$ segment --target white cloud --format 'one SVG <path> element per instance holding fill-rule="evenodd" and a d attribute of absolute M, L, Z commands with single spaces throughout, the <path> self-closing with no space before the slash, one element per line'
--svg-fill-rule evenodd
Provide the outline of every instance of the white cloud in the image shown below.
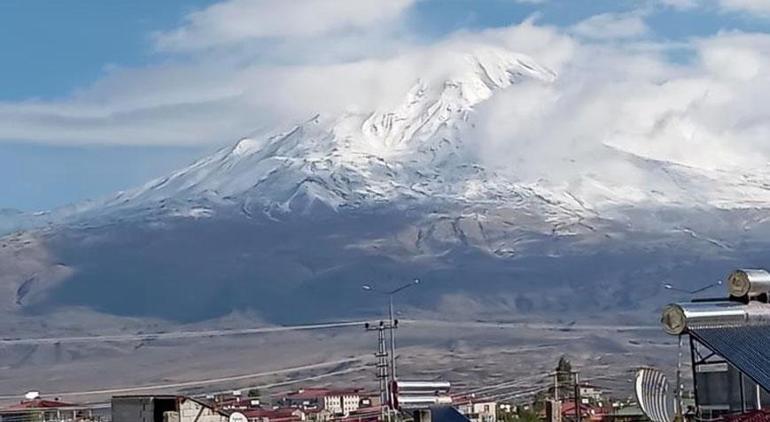
<path fill-rule="evenodd" d="M 637 39 L 647 30 L 640 14 L 594 18 L 567 30 L 538 24 L 533 20 L 504 28 L 460 32 L 426 45 L 388 38 L 389 48 L 372 48 L 368 41 L 382 36 L 361 26 L 353 37 L 340 36 L 335 28 L 313 39 L 313 47 L 302 51 L 308 32 L 288 33 L 270 43 L 285 54 L 334 48 L 357 54 L 332 55 L 321 60 L 295 60 L 284 64 L 264 63 L 262 46 L 248 46 L 260 56 L 257 60 L 239 48 L 218 41 L 216 51 L 191 51 L 185 60 L 146 68 L 112 70 L 101 80 L 69 97 L 55 101 L 34 100 L 0 103 L 0 139 L 30 140 L 53 143 L 171 144 L 182 145 L 228 142 L 256 129 L 273 129 L 307 118 L 318 112 L 334 115 L 348 109 L 369 110 L 396 104 L 418 76 L 439 76 L 451 65 L 446 52 L 470 49 L 479 44 L 498 46 L 526 54 L 560 74 L 555 85 L 521 85 L 499 94 L 479 108 L 473 140 L 479 143 L 478 152 L 485 161 L 528 181 L 547 177 L 568 183 L 587 173 L 642 187 L 648 176 L 620 155 L 625 154 L 708 169 L 755 168 L 770 161 L 770 114 L 764 105 L 770 93 L 770 35 L 729 32 L 687 42 L 686 48 L 695 53 L 695 61 L 673 65 L 666 57 L 670 46 Z M 630 18 L 632 30 L 614 28 L 616 23 Z M 603 42 L 609 34 L 616 42 Z"/>
<path fill-rule="evenodd" d="M 306 39 L 338 33 L 360 31 L 389 25 L 413 4 L 415 0 L 271 0 L 227 0 L 202 10 L 193 12 L 186 16 L 183 25 L 170 31 L 155 34 L 156 47 L 161 50 L 186 51 L 227 46 L 264 38 L 269 39 L 296 38 Z"/>
<path fill-rule="evenodd" d="M 624 14 L 606 13 L 593 16 L 573 26 L 572 32 L 582 37 L 594 39 L 624 39 L 641 37 L 649 32 L 649 28 L 645 22 L 642 13 L 628 13 Z"/>
<path fill-rule="evenodd" d="M 194 145 L 226 142 L 257 129 L 276 128 L 306 119 L 318 112 L 333 115 L 349 109 L 368 110 L 395 104 L 418 78 L 448 70 L 447 51 L 467 49 L 473 44 L 493 44 L 531 55 L 547 66 L 559 68 L 573 47 L 571 40 L 550 28 L 539 27 L 529 21 L 514 27 L 482 31 L 477 33 L 463 32 L 426 46 L 401 42 L 397 48 L 383 51 L 363 44 L 357 51 L 370 50 L 354 60 L 320 60 L 283 64 L 266 64 L 243 55 L 241 50 L 196 53 L 184 61 L 145 68 L 112 69 L 103 79 L 67 98 L 54 101 L 35 100 L 0 103 L 0 139 L 26 140 L 65 144 L 97 143 L 167 145 Z"/>
<path fill-rule="evenodd" d="M 660 0 L 660 3 L 666 6 L 672 7 L 676 9 L 683 10 L 690 10 L 696 8 L 700 6 L 701 0 Z"/>
<path fill-rule="evenodd" d="M 656 186 L 649 171 L 632 157 L 672 162 L 683 166 L 744 174 L 752 169 L 762 171 L 770 159 L 770 112 L 763 104 L 770 94 L 770 34 L 723 33 L 715 36 L 698 40 L 692 46 L 698 58 L 691 64 L 671 64 L 659 50 L 636 48 L 637 44 L 580 44 L 563 68 L 555 85 L 533 84 L 498 95 L 479 109 L 475 135 L 483 158 L 503 171 L 509 171 L 519 178 L 530 181 L 543 179 L 566 184 L 595 179 L 615 188 L 632 186 L 643 193 L 646 186 Z M 581 187 L 573 185 L 572 192 L 578 192 Z"/>
<path fill-rule="evenodd" d="M 763 18 L 770 17 L 770 1 L 766 0 L 658 0 L 660 4 L 682 10 L 690 10 L 698 8 L 718 9 L 724 12 L 730 12 L 745 13 L 755 17 L 761 17 Z"/>
<path fill-rule="evenodd" d="M 770 15 L 770 1 L 766 0 L 720 0 L 720 3 L 723 8 L 730 10 L 741 11 L 760 14 L 766 16 Z"/>

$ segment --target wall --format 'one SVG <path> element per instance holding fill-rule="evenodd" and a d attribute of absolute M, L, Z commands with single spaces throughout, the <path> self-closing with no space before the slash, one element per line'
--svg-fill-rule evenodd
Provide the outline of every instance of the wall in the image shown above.
<path fill-rule="evenodd" d="M 324 408 L 334 414 L 348 414 L 359 409 L 360 399 L 360 395 L 345 395 L 343 396 L 335 395 L 324 397 Z"/>
<path fill-rule="evenodd" d="M 190 399 L 181 399 L 181 402 L 179 406 L 179 422 L 228 422 L 228 417 L 210 408 Z"/>
<path fill-rule="evenodd" d="M 152 398 L 148 397 L 113 397 L 111 404 L 112 418 L 112 422 L 154 422 L 154 404 Z"/>

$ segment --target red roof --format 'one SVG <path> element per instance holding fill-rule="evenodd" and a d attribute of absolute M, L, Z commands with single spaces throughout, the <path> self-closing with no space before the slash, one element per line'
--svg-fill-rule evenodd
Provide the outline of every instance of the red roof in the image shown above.
<path fill-rule="evenodd" d="M 293 392 L 286 395 L 287 398 L 296 400 L 309 399 L 317 399 L 329 396 L 354 395 L 360 393 L 361 389 L 339 389 L 315 388 L 307 388 L 309 389 L 304 389 Z"/>
<path fill-rule="evenodd" d="M 736 415 L 725 416 L 723 419 L 728 422 L 765 422 L 770 420 L 770 412 L 766 410 L 756 410 L 754 411 Z"/>
<path fill-rule="evenodd" d="M 28 400 L 23 401 L 18 404 L 12 405 L 5 408 L 2 410 L 17 410 L 40 409 L 49 408 L 72 407 L 77 405 L 56 400 L 33 399 L 35 400 Z"/>
<path fill-rule="evenodd" d="M 574 401 L 567 401 L 562 403 L 562 413 L 566 415 L 574 415 L 575 411 L 575 406 Z M 597 409 L 592 406 L 586 404 L 580 403 L 580 410 L 582 415 L 589 416 L 596 413 Z"/>
<path fill-rule="evenodd" d="M 378 421 L 382 411 L 381 407 L 376 406 L 374 407 L 359 408 L 358 410 L 351 412 L 349 416 L 341 418 L 340 421 Z"/>
<path fill-rule="evenodd" d="M 263 418 L 289 421 L 294 420 L 298 421 L 302 420 L 301 415 L 294 415 L 298 413 L 298 409 L 290 408 L 280 408 L 278 409 L 252 409 L 241 412 L 249 419 Z"/>

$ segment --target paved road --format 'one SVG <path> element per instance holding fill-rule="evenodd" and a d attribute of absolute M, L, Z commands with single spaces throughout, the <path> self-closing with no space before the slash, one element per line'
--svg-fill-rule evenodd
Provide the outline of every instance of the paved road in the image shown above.
<path fill-rule="evenodd" d="M 241 388 L 242 390 L 255 389 L 264 390 L 264 389 L 287 386 L 309 381 L 317 380 L 334 376 L 357 372 L 365 370 L 371 370 L 373 365 L 360 365 L 336 371 L 326 372 L 322 374 L 303 378 L 296 378 L 286 381 L 272 383 L 262 384 Z M 232 393 L 232 389 L 204 393 L 205 395 L 212 394 L 223 394 Z"/>
<path fill-rule="evenodd" d="M 525 322 L 506 322 L 484 321 L 453 321 L 431 320 L 412 320 L 407 319 L 398 321 L 411 325 L 418 326 L 441 327 L 468 328 L 492 328 L 509 329 L 524 328 L 555 331 L 641 331 L 656 330 L 662 332 L 662 328 L 657 325 L 621 325 L 599 324 L 569 324 L 547 323 Z"/>
<path fill-rule="evenodd" d="M 215 384 L 226 382 L 238 381 L 269 376 L 285 374 L 336 366 L 345 364 L 358 363 L 371 358 L 370 354 L 326 362 L 262 372 L 222 377 L 180 382 L 148 385 L 124 387 L 90 390 L 86 391 L 64 392 L 46 392 L 46 396 L 55 397 L 67 397 L 108 395 L 121 394 L 170 389 L 176 389 Z M 19 395 L 9 395 L 5 396 L 0 396 L 0 400 L 5 400 L 18 399 Z M 336 371 L 337 373 L 352 372 L 352 367 L 341 371 Z M 366 367 L 360 366 L 356 371 Z"/>
<path fill-rule="evenodd" d="M 189 331 L 176 331 L 152 333 L 143 333 L 112 335 L 102 335 L 71 337 L 17 338 L 6 338 L 0 339 L 0 345 L 34 345 L 64 343 L 113 342 L 123 342 L 151 340 L 199 338 L 206 337 L 237 336 L 296 331 L 322 330 L 340 328 L 361 327 L 367 321 L 351 321 L 345 322 L 265 327 L 245 329 L 232 329 Z M 466 321 L 419 320 L 407 320 L 399 320 L 400 323 L 418 327 L 489 328 L 512 329 L 522 328 L 564 331 L 635 331 L 662 330 L 658 325 L 649 325 L 565 324 L 547 323 Z"/>
<path fill-rule="evenodd" d="M 8 338 L 0 339 L 0 345 L 32 345 L 66 343 L 111 342 L 124 342 L 148 340 L 175 339 L 247 335 L 308 330 L 318 330 L 351 327 L 362 327 L 365 322 L 361 321 L 299 325 L 293 326 L 279 326 L 244 329 L 233 329 L 190 331 L 176 331 L 152 333 L 145 333 L 110 335 L 102 335 L 71 337 L 22 338 Z"/>

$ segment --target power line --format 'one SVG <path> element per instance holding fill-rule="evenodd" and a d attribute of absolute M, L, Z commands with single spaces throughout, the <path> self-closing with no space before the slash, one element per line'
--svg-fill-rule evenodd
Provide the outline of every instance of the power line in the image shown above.
<path fill-rule="evenodd" d="M 182 382 L 174 383 L 149 385 L 130 387 L 123 387 L 107 389 L 86 391 L 47 393 L 52 396 L 68 396 L 66 397 L 126 393 L 142 391 L 189 387 L 235 381 L 289 373 L 315 369 L 342 364 L 362 361 L 367 355 L 350 358 L 307 365 L 271 371 L 241 375 Z M 17 399 L 18 395 L 9 395 L 5 396 L 0 396 L 0 400 Z"/>
<path fill-rule="evenodd" d="M 258 389 L 263 389 L 279 387 L 291 385 L 307 381 L 311 381 L 330 377 L 331 376 L 341 375 L 370 369 L 370 365 L 363 365 L 336 371 L 330 372 L 314 376 L 273 383 L 243 387 L 241 390 Z M 208 395 L 224 394 L 233 391 L 229 389 L 219 391 L 197 394 L 198 397 Z"/>
<path fill-rule="evenodd" d="M 287 326 L 267 327 L 244 329 L 210 330 L 196 331 L 178 331 L 151 333 L 112 335 L 81 336 L 77 337 L 20 338 L 10 338 L 0 339 L 0 345 L 32 345 L 66 343 L 101 342 L 121 342 L 151 340 L 180 339 L 192 338 L 232 336 L 273 333 L 292 331 L 298 331 L 356 327 L 366 322 L 364 321 L 356 321 L 352 322 L 344 322 Z"/>
<path fill-rule="evenodd" d="M 524 377 L 520 377 L 510 381 L 505 381 L 500 383 L 482 387 L 464 392 L 464 394 L 480 394 L 489 391 L 493 391 L 509 386 L 516 386 L 529 383 L 525 380 L 530 380 L 547 377 L 551 373 L 541 373 L 543 374 L 532 375 Z"/>

